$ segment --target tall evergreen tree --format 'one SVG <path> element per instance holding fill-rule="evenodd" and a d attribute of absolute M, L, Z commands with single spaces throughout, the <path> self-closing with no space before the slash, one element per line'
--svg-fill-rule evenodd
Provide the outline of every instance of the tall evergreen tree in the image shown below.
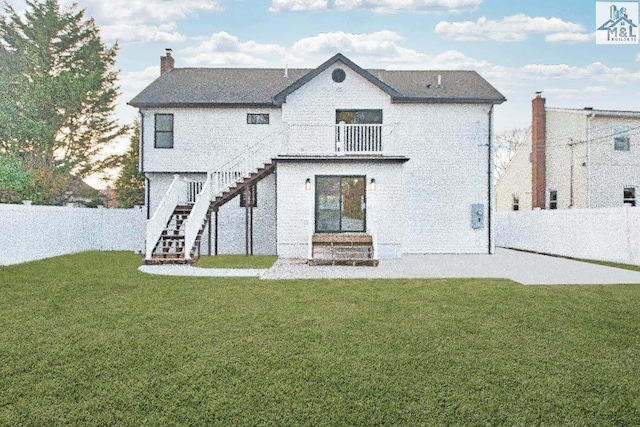
<path fill-rule="evenodd" d="M 139 156 L 140 126 L 139 121 L 136 120 L 133 126 L 133 133 L 130 140 L 130 149 L 119 158 L 119 162 L 122 168 L 115 183 L 115 193 L 118 206 L 122 208 L 130 208 L 136 205 L 143 205 L 145 200 L 144 192 L 145 186 L 144 177 L 139 170 Z"/>
<path fill-rule="evenodd" d="M 118 72 L 113 70 L 118 49 L 117 44 L 109 48 L 101 41 L 99 31 L 92 19 L 85 19 L 85 10 L 76 11 L 76 6 L 61 11 L 58 0 L 26 0 L 27 7 L 23 17 L 5 2 L 0 27 L 0 151 L 22 159 L 33 169 L 46 176 L 62 176 L 70 172 L 81 178 L 100 170 L 103 165 L 95 157 L 104 147 L 126 131 L 112 118 L 118 92 L 117 83 Z"/>

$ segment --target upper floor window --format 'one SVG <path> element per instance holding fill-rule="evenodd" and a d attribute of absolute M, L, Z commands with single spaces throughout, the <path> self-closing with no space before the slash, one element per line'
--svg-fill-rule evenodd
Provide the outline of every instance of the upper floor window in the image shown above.
<path fill-rule="evenodd" d="M 556 190 L 553 190 L 549 192 L 549 209 L 558 209 L 558 195 Z"/>
<path fill-rule="evenodd" d="M 336 124 L 342 123 L 351 124 L 382 124 L 382 110 L 366 109 L 364 110 L 336 110 Z"/>
<path fill-rule="evenodd" d="M 623 203 L 626 205 L 632 206 L 636 207 L 636 189 L 632 187 L 628 187 L 630 188 L 624 188 L 623 193 Z"/>
<path fill-rule="evenodd" d="M 512 205 L 512 210 L 514 211 L 518 211 L 520 206 L 519 205 L 519 195 L 517 194 L 513 194 Z"/>
<path fill-rule="evenodd" d="M 249 113 L 248 115 L 247 113 L 247 124 L 269 124 L 269 114 L 267 113 L 263 113 L 257 114 L 253 113 Z"/>
<path fill-rule="evenodd" d="M 630 129 L 628 125 L 624 125 L 614 127 L 614 149 L 617 151 L 630 151 Z"/>
<path fill-rule="evenodd" d="M 154 148 L 173 148 L 174 124 L 174 118 L 173 114 L 155 114 L 155 131 Z"/>

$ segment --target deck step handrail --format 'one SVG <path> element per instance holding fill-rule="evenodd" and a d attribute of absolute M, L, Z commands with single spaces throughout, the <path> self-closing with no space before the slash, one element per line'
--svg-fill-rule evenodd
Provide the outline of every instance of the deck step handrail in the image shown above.
<path fill-rule="evenodd" d="M 212 195 L 212 181 L 210 174 L 195 198 L 195 202 L 185 223 L 185 259 L 190 260 L 191 258 L 192 249 L 201 230 L 204 226 L 208 212 Z"/>
<path fill-rule="evenodd" d="M 184 201 L 186 189 L 186 184 L 184 180 L 180 179 L 180 175 L 174 175 L 174 178 L 168 190 L 151 218 L 147 220 L 146 235 L 146 244 L 145 259 L 151 259 L 153 251 L 174 211 L 175 207 L 179 205 L 181 201 Z"/>

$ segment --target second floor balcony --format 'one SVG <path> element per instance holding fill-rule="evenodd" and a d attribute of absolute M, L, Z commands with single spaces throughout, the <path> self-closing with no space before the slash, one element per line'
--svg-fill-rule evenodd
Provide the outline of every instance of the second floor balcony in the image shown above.
<path fill-rule="evenodd" d="M 335 152 L 339 154 L 383 154 L 384 148 L 383 133 L 384 128 L 382 124 L 349 124 L 341 123 L 335 125 Z"/>

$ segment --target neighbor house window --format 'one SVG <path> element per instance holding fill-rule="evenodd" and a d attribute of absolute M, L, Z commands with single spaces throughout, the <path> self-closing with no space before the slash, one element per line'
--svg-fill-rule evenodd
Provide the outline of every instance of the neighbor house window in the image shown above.
<path fill-rule="evenodd" d="M 173 114 L 155 114 L 155 131 L 154 148 L 173 148 L 174 119 Z"/>
<path fill-rule="evenodd" d="M 249 207 L 257 207 L 257 188 L 255 184 L 249 187 L 250 198 L 250 202 Z M 240 207 L 247 207 L 246 204 L 246 200 L 245 191 L 244 191 L 240 193 Z"/>
<path fill-rule="evenodd" d="M 558 207 L 558 196 L 557 191 L 554 190 L 549 192 L 549 209 L 557 209 Z"/>
<path fill-rule="evenodd" d="M 617 151 L 630 151 L 630 130 L 629 126 L 623 125 L 625 126 L 616 126 L 614 129 L 614 149 Z"/>
<path fill-rule="evenodd" d="M 512 210 L 514 211 L 518 211 L 519 209 L 519 195 L 515 194 L 511 197 L 513 197 L 512 206 Z"/>
<path fill-rule="evenodd" d="M 626 205 L 632 206 L 636 207 L 636 189 L 632 187 L 628 187 L 630 188 L 624 188 L 623 195 L 623 203 Z"/>
<path fill-rule="evenodd" d="M 248 114 L 247 115 L 247 124 L 269 124 L 269 114 L 265 113 L 258 114 L 250 113 Z"/>

